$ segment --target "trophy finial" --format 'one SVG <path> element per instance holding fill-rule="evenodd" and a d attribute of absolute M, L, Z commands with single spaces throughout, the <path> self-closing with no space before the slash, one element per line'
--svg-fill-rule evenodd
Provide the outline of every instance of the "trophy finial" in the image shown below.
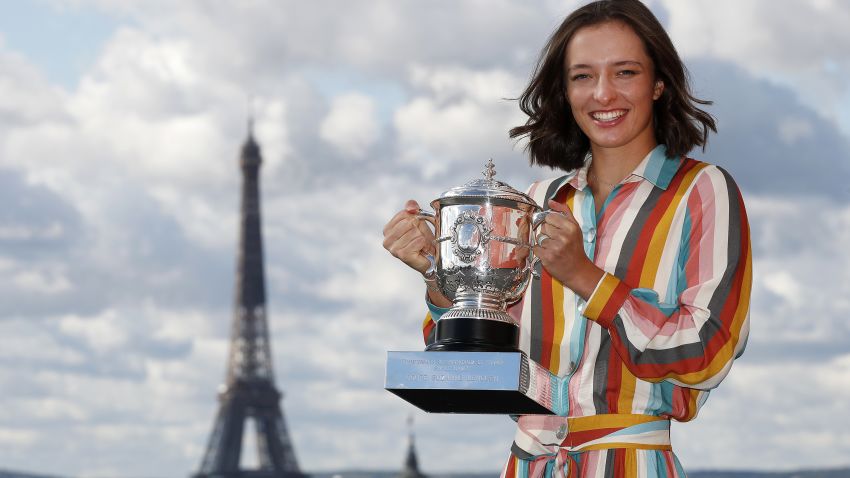
<path fill-rule="evenodd" d="M 491 157 L 488 161 L 484 171 L 483 172 L 484 177 L 488 180 L 492 181 L 496 174 L 496 172 L 492 158 Z"/>

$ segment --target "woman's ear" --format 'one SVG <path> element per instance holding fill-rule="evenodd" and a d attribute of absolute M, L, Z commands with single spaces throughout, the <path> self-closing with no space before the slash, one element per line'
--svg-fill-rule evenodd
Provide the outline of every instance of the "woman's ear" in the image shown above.
<path fill-rule="evenodd" d="M 664 84 L 663 80 L 660 80 L 660 79 L 655 81 L 653 96 L 653 100 L 655 100 L 659 99 L 662 94 L 664 90 Z"/>

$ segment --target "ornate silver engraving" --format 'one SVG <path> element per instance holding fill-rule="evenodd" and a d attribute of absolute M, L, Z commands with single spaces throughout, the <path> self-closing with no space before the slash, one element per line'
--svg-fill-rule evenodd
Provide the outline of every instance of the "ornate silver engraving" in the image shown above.
<path fill-rule="evenodd" d="M 509 315 L 503 312 L 496 310 L 481 308 L 453 308 L 441 316 L 440 320 L 447 320 L 457 318 L 470 318 L 492 320 L 512 324 L 516 323 Z"/>
<path fill-rule="evenodd" d="M 464 211 L 456 220 L 451 230 L 451 240 L 453 251 L 461 261 L 468 263 L 474 262 L 475 258 L 482 254 L 490 240 L 490 236 L 492 229 L 482 216 L 477 215 L 470 211 Z"/>
<path fill-rule="evenodd" d="M 493 181 L 493 179 L 496 175 L 496 170 L 492 158 L 490 158 L 487 163 L 483 172 L 484 177 L 489 181 Z"/>

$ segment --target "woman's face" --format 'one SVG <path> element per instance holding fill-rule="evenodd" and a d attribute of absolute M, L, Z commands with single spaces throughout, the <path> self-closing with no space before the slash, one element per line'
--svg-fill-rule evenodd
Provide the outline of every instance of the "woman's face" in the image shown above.
<path fill-rule="evenodd" d="M 580 128 L 588 137 L 593 148 L 610 148 L 638 154 L 645 154 L 656 145 L 653 123 L 653 103 L 661 94 L 664 83 L 655 80 L 654 66 L 637 34 L 627 25 L 621 22 L 612 21 L 582 28 L 575 33 L 567 45 L 565 66 L 566 70 L 567 96 L 574 117 Z"/>

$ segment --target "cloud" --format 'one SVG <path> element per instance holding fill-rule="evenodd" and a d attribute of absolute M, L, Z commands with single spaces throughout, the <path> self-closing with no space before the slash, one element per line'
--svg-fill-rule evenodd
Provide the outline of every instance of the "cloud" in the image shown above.
<path fill-rule="evenodd" d="M 65 95 L 59 87 L 49 84 L 44 75 L 21 55 L 6 49 L 0 36 L 0 90 L 7 92 L 14 92 L 14 94 L 4 94 L 0 100 L 0 123 L 11 124 L 30 124 L 47 120 L 53 120 L 62 118 L 62 111 L 55 106 L 65 101 Z"/>
<path fill-rule="evenodd" d="M 732 0 L 714 1 L 698 1 L 685 5 L 679 2 L 664 0 L 663 4 L 668 13 L 670 33 L 681 53 L 688 56 L 714 57 L 733 61 L 758 76 L 767 69 L 797 73 L 813 69 L 817 71 L 825 67 L 825 60 L 832 59 L 843 63 L 850 58 L 842 46 L 850 42 L 850 32 L 840 27 L 850 21 L 850 9 L 845 3 L 828 0 L 789 5 L 785 9 L 777 10 L 769 0 L 759 0 L 741 4 Z"/>
<path fill-rule="evenodd" d="M 476 178 L 488 158 L 495 158 L 500 180 L 506 181 L 505 171 L 516 172 L 524 162 L 507 132 L 511 127 L 524 123 L 525 119 L 512 99 L 517 97 L 523 89 L 522 80 L 508 71 L 499 69 L 479 70 L 455 66 L 426 66 L 417 65 L 411 68 L 410 81 L 417 94 L 396 110 L 394 124 L 397 134 L 400 160 L 419 167 L 427 179 L 433 180 L 440 175 L 455 183 L 446 185 L 445 189 L 462 184 L 467 179 L 459 180 L 454 178 Z M 524 189 L 530 181 L 527 176 L 519 183 L 514 183 L 515 188 Z"/>
<path fill-rule="evenodd" d="M 751 1 L 744 4 L 730 0 L 716 1 L 679 2 L 662 0 L 668 15 L 670 33 L 681 54 L 690 58 L 710 58 L 735 63 L 754 77 L 778 84 L 791 86 L 802 100 L 833 121 L 842 121 L 844 132 L 848 132 L 846 108 L 850 101 L 850 91 L 846 78 L 850 70 L 850 54 L 845 47 L 850 41 L 850 33 L 843 26 L 850 22 L 850 7 L 846 3 L 829 0 L 790 4 L 781 9 L 774 8 L 774 4 L 766 0 Z"/>
<path fill-rule="evenodd" d="M 846 428 L 836 424 L 833 417 L 844 416 L 850 411 L 846 400 L 823 400 L 822 395 L 833 393 L 844 397 L 847 393 L 846 384 L 848 354 L 812 364 L 782 362 L 751 364 L 742 358 L 730 375 L 712 395 L 698 418 L 692 423 L 673 425 L 674 445 L 680 458 L 687 469 L 705 469 L 732 468 L 772 470 L 787 470 L 791 468 L 817 468 L 822 469 L 845 466 L 850 442 Z M 811 444 L 804 457 L 791 463 L 788 457 L 799 444 L 801 439 Z M 757 452 L 741 452 L 742 444 L 757 443 Z M 758 407 L 747 406 L 758 402 Z"/>
<path fill-rule="evenodd" d="M 0 335 L 14 338 L 0 350 L 0 385 L 8 391 L 0 458 L 9 467 L 83 476 L 132 475 L 182 476 L 197 469 L 211 426 L 227 357 L 237 233 L 240 175 L 236 159 L 250 113 L 263 155 L 261 190 L 270 323 L 276 378 L 286 397 L 283 404 L 302 469 L 397 468 L 404 456 L 404 420 L 412 407 L 382 390 L 385 350 L 421 350 L 422 280 L 381 249 L 381 227 L 411 197 L 425 205 L 445 190 L 478 176 L 487 158 L 493 156 L 501 179 L 519 189 L 556 172 L 531 168 L 506 131 L 524 120 L 514 102 L 547 35 L 576 2 L 402 2 L 230 3 L 116 2 L 100 0 L 91 4 L 131 19 L 112 36 L 75 91 L 63 92 L 47 82 L 25 58 L 0 48 L 0 83 L 17 94 L 0 99 L 0 200 L 9 207 L 0 210 Z M 790 82 L 765 81 L 764 70 L 782 66 L 725 48 L 726 38 L 707 32 L 682 40 L 687 7 L 665 3 L 675 38 L 691 58 L 698 94 L 715 100 L 720 129 L 704 157 L 729 169 L 743 187 L 752 223 L 756 281 L 753 298 L 753 330 L 748 350 L 694 424 L 677 426 L 688 435 L 676 441 L 687 467 L 719 466 L 732 459 L 755 466 L 806 466 L 806 455 L 839 464 L 847 434 L 829 416 L 846 416 L 844 376 L 848 375 L 847 278 L 850 231 L 846 177 L 847 136 Z M 514 424 L 505 417 L 437 416 L 417 412 L 418 447 L 425 470 L 496 470 L 505 460 Z M 783 48 L 777 20 L 770 15 L 765 34 Z M 720 5 L 723 16 L 709 28 L 740 27 Z M 818 447 L 783 438 L 804 436 Z M 687 44 L 708 36 L 711 44 Z"/>
<path fill-rule="evenodd" d="M 707 152 L 703 155 L 698 149 L 693 154 L 725 167 L 730 171 L 745 191 L 777 195 L 828 197 L 840 201 L 850 200 L 850 190 L 841 178 L 850 173 L 850 163 L 838 159 L 850 156 L 850 142 L 834 122 L 813 110 L 790 87 L 775 85 L 765 80 L 752 77 L 739 66 L 725 61 L 699 60 L 690 64 L 698 97 L 716 101 L 708 110 L 717 118 L 718 134 L 710 137 Z"/>
<path fill-rule="evenodd" d="M 333 99 L 330 111 L 321 124 L 319 131 L 319 136 L 336 148 L 342 153 L 356 159 L 362 159 L 370 147 L 374 144 L 378 137 L 380 127 L 376 118 L 376 107 L 374 101 L 367 96 L 356 93 L 351 93 Z"/>
<path fill-rule="evenodd" d="M 163 36 L 185 38 L 207 44 L 198 54 L 199 62 L 227 75 L 254 75 L 279 77 L 289 65 L 341 66 L 388 75 L 404 75 L 407 63 L 460 63 L 476 66 L 525 62 L 534 56 L 563 13 L 579 2 L 544 1 L 537 4 L 522 4 L 507 0 L 489 1 L 475 0 L 459 3 L 443 0 L 426 5 L 413 1 L 378 0 L 361 6 L 335 1 L 316 2 L 307 8 L 295 1 L 278 2 L 260 1 L 249 5 L 215 4 L 203 8 L 190 4 L 175 6 L 168 2 L 117 2 L 94 0 L 90 2 L 111 11 L 129 13 L 147 30 Z M 463 38 L 464 48 L 457 48 L 458 38 Z M 169 16 L 160 14 L 168 6 Z M 225 20 L 229 28 L 221 28 Z"/>

